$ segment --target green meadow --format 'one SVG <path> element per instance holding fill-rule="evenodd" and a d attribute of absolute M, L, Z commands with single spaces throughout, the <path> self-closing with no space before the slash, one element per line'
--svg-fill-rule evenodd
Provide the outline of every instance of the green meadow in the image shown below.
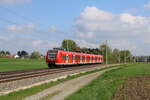
<path fill-rule="evenodd" d="M 17 70 L 29 69 L 38 68 L 46 68 L 47 66 L 44 59 L 20 59 L 6 58 L 0 58 L 0 72 L 10 71 Z"/>
<path fill-rule="evenodd" d="M 100 76 L 92 82 L 86 86 L 82 88 L 78 91 L 67 98 L 65 99 L 68 100 L 111 100 L 112 96 L 123 83 L 124 82 L 126 78 L 133 76 L 142 75 L 150 75 L 150 64 L 148 63 L 138 63 L 134 64 L 120 65 L 122 66 L 121 68 L 112 70 L 105 73 L 101 76 Z"/>

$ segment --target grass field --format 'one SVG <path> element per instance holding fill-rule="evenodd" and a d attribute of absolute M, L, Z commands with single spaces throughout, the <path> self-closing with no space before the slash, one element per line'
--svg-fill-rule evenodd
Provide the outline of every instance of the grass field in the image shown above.
<path fill-rule="evenodd" d="M 145 63 L 141 63 L 139 64 L 134 64 L 122 65 L 125 67 L 122 67 L 119 69 L 112 70 L 103 74 L 103 75 L 99 77 L 92 82 L 86 86 L 82 88 L 78 91 L 67 98 L 65 99 L 68 100 L 111 100 L 112 94 L 116 92 L 119 87 L 124 81 L 127 77 L 141 75 L 150 75 L 150 64 Z"/>
<path fill-rule="evenodd" d="M 44 59 L 42 60 L 40 60 L 36 59 L 38 60 L 26 59 L 19 59 L 5 58 L 0 58 L 0 72 L 8 71 L 17 70 L 27 69 L 38 68 L 44 68 L 45 67 L 46 69 L 47 66 Z"/>
<path fill-rule="evenodd" d="M 0 96 L 0 100 L 22 100 L 24 98 L 32 95 L 42 91 L 45 89 L 49 88 L 53 86 L 63 82 L 69 80 L 79 77 L 85 75 L 96 72 L 107 69 L 112 68 L 110 67 L 106 68 L 104 68 L 91 71 L 89 71 L 84 73 L 76 74 L 78 75 L 69 76 L 66 78 L 60 79 L 57 81 L 46 83 L 38 86 L 34 86 L 34 87 L 23 90 L 18 91 L 14 92 L 11 93 L 3 96 Z M 48 99 L 49 98 L 53 95 L 55 95 L 55 92 L 54 94 L 48 95 Z M 47 97 L 41 99 L 43 99 L 43 100 L 47 98 Z"/>

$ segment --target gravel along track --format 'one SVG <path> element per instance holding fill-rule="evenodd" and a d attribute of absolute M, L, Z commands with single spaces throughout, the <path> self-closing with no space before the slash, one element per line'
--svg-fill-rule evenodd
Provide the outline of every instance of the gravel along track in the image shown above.
<path fill-rule="evenodd" d="M 68 71 L 80 69 L 85 68 L 85 65 L 84 67 L 82 66 L 78 66 L 80 67 L 74 67 L 64 68 L 50 69 L 46 68 L 48 69 L 44 68 L 42 69 L 38 69 L 26 70 L 18 71 L 14 72 L 16 71 L 8 72 L 0 73 L 0 83 L 8 82 L 12 81 L 19 80 L 27 78 L 35 77 L 42 76 L 50 74 L 63 72 Z M 90 65 L 86 66 L 86 68 L 89 68 L 92 67 L 97 65 L 93 65 L 89 66 Z"/>
<path fill-rule="evenodd" d="M 64 100 L 64 98 L 75 92 L 81 88 L 82 87 L 86 85 L 94 79 L 98 77 L 100 75 L 107 71 L 118 68 L 120 67 L 113 67 L 115 68 L 106 69 L 99 72 L 94 73 L 86 75 L 79 77 L 78 78 L 63 82 L 63 83 L 57 85 L 47 89 L 34 95 L 28 97 L 23 100 L 39 100 L 45 98 L 47 98 L 44 100 Z"/>
<path fill-rule="evenodd" d="M 73 67 L 76 68 L 76 69 L 69 70 L 70 67 L 65 68 L 67 69 L 63 68 L 62 67 L 63 71 L 58 71 L 58 69 L 48 69 L 49 70 L 54 70 L 50 72 L 49 73 L 49 74 L 42 75 L 38 75 L 33 77 L 29 77 L 25 76 L 23 76 L 28 78 L 22 78 L 18 80 L 17 79 L 14 81 L 9 81 L 2 83 L 2 82 L 1 80 L 0 87 L 0 95 L 2 95 L 7 94 L 11 92 L 21 90 L 19 89 L 24 89 L 29 88 L 33 86 L 39 85 L 44 83 L 48 83 L 48 82 L 56 80 L 60 78 L 67 77 L 69 75 L 82 72 L 87 71 L 98 69 L 99 69 L 111 66 L 120 65 L 118 64 L 112 64 L 106 65 L 102 65 L 96 64 L 98 65 L 91 65 L 89 66 L 91 67 L 87 67 L 90 65 L 87 66 L 80 66 L 83 68 L 77 67 Z M 57 70 L 56 74 L 54 71 L 55 70 L 55 71 Z M 59 69 L 61 69 L 60 67 Z M 18 78 L 20 78 L 19 76 Z"/>
<path fill-rule="evenodd" d="M 142 76 L 137 76 L 131 77 L 125 80 L 125 82 L 120 88 L 114 95 L 112 98 L 112 100 L 150 100 L 150 75 L 144 75 Z"/>

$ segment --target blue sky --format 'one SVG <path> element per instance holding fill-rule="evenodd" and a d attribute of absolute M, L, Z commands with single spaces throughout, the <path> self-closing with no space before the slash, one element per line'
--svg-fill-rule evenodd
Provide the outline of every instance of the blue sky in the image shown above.
<path fill-rule="evenodd" d="M 113 48 L 126 49 L 130 49 L 134 55 L 150 55 L 150 47 L 147 46 L 150 42 L 148 38 L 150 30 L 150 0 L 0 0 L 0 15 L 1 13 L 0 20 L 0 50 L 8 50 L 14 53 L 18 50 L 26 50 L 30 52 L 37 50 L 44 53 L 49 49 L 59 46 L 63 39 L 72 39 L 76 41 L 80 47 L 89 47 L 93 48 L 98 47 L 98 45 L 103 43 L 106 39 L 109 41 L 109 45 Z"/>

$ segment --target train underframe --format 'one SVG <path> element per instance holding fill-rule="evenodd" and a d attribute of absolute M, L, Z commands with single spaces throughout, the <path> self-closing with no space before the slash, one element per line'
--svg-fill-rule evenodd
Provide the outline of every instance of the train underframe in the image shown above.
<path fill-rule="evenodd" d="M 81 65 L 85 65 L 90 64 L 88 65 L 93 64 L 103 64 L 101 63 L 77 63 L 65 64 L 57 64 L 54 62 L 49 62 L 48 65 L 49 68 L 61 67 L 68 66 L 72 66 Z"/>

